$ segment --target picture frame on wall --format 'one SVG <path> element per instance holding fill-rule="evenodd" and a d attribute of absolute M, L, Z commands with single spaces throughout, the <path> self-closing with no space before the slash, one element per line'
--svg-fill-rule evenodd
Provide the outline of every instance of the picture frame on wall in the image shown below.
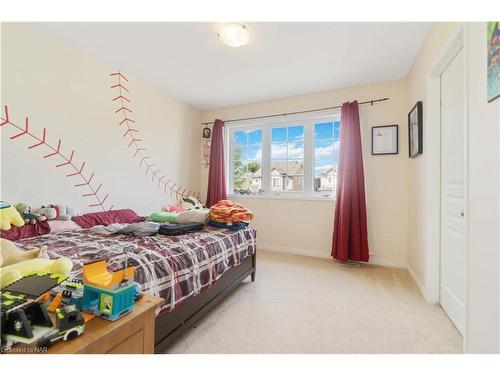
<path fill-rule="evenodd" d="M 500 97 L 500 22 L 496 21 L 487 23 L 487 100 L 489 104 Z"/>
<path fill-rule="evenodd" d="M 398 149 L 398 125 L 388 125 L 384 126 L 378 126 L 372 127 L 372 132 L 371 136 L 372 140 L 372 155 L 391 155 L 398 154 L 399 150 Z"/>
<path fill-rule="evenodd" d="M 408 128 L 409 150 L 409 157 L 414 158 L 419 155 L 423 154 L 423 105 L 421 101 L 418 101 L 408 114 Z"/>

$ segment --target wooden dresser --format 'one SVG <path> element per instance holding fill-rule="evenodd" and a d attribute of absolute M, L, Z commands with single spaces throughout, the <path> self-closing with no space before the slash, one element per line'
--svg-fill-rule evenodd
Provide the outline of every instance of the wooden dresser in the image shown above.
<path fill-rule="evenodd" d="M 155 316 L 155 309 L 163 303 L 162 299 L 144 293 L 142 298 L 136 302 L 134 310 L 130 313 L 113 322 L 102 319 L 97 317 L 88 322 L 82 335 L 70 341 L 66 342 L 62 341 L 55 344 L 47 350 L 49 354 L 136 354 L 154 354 Z"/>

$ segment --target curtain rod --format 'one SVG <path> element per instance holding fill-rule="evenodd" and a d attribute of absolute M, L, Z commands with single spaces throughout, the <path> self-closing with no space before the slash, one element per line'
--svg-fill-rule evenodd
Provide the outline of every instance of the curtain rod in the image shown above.
<path fill-rule="evenodd" d="M 261 116 L 250 117 L 226 120 L 222 121 L 225 123 L 241 121 L 258 119 L 262 119 L 276 117 L 307 113 L 328 110 L 337 109 L 342 108 L 342 105 L 336 105 L 338 106 L 327 107 L 307 110 L 292 112 L 278 114 L 274 114 Z M 382 98 L 378 99 L 370 100 L 358 103 L 359 105 L 368 104 L 372 104 L 384 101 L 389 100 L 389 98 Z M 215 123 L 213 122 L 204 122 L 200 124 L 203 126 L 212 125 Z"/>

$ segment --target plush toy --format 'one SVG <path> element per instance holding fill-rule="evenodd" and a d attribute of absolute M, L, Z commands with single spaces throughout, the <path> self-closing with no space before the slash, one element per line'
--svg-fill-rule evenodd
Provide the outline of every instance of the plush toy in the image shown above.
<path fill-rule="evenodd" d="M 47 272 L 64 274 L 68 275 L 73 266 L 71 260 L 63 257 L 56 260 L 49 260 L 46 251 L 46 245 L 40 248 L 24 251 L 17 248 L 12 242 L 5 239 L 0 239 L 0 287 L 5 286 L 15 281 L 32 272 Z"/>
<path fill-rule="evenodd" d="M 79 214 L 76 209 L 73 208 L 69 206 L 56 204 L 52 204 L 47 207 L 52 208 L 56 209 L 56 219 L 63 220 L 70 220 L 74 216 L 78 216 Z"/>
<path fill-rule="evenodd" d="M 35 210 L 35 213 L 39 215 L 43 215 L 45 216 L 47 220 L 52 220 L 57 218 L 57 209 L 55 208 L 51 205 L 47 206 L 41 206 L 39 209 Z"/>
<path fill-rule="evenodd" d="M 11 205 L 7 202 L 3 201 L 0 201 L 0 229 L 5 230 L 9 230 L 12 224 L 17 227 L 20 227 L 24 225 L 24 221 L 20 214 L 16 209 L 16 208 Z"/>
<path fill-rule="evenodd" d="M 10 241 L 4 238 L 0 238 L 0 267 L 6 266 L 30 259 L 37 258 L 43 258 L 48 259 L 48 256 L 46 252 L 46 246 L 29 250 L 24 251 L 19 249 Z"/>
<path fill-rule="evenodd" d="M 29 206 L 25 203 L 19 203 L 15 206 L 17 210 L 20 213 L 26 224 L 36 224 L 37 221 L 44 221 L 47 219 L 44 215 L 40 215 L 36 214 L 32 211 L 31 207 Z"/>

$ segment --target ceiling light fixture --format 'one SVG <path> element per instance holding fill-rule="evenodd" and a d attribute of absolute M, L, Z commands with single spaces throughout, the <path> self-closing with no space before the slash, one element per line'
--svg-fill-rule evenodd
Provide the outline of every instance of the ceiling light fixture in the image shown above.
<path fill-rule="evenodd" d="M 222 26 L 222 27 L 217 34 L 221 41 L 225 44 L 232 47 L 238 47 L 246 45 L 250 39 L 250 35 L 248 30 L 245 25 L 236 23 L 230 23 Z"/>

